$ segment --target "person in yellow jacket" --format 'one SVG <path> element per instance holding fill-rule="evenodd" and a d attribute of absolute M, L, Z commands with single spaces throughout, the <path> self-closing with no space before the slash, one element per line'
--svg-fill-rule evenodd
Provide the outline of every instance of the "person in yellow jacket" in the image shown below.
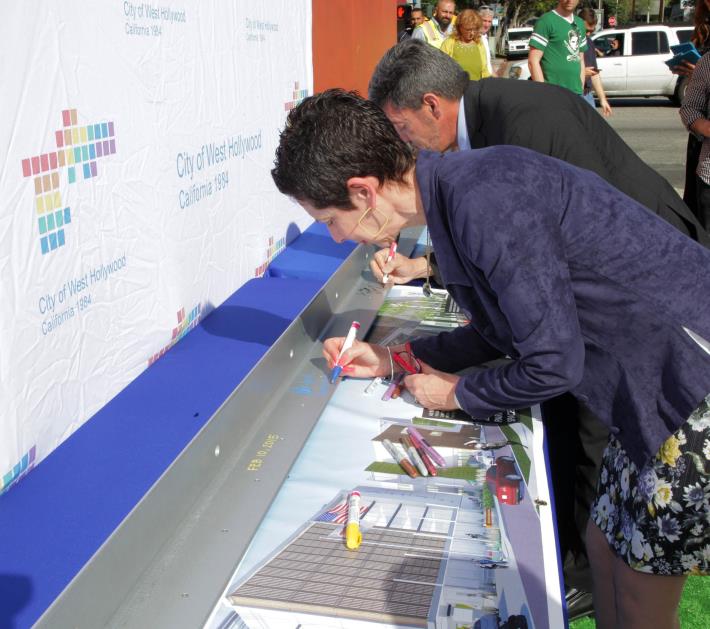
<path fill-rule="evenodd" d="M 477 80 L 491 76 L 488 67 L 487 51 L 481 37 L 482 19 L 475 10 L 467 9 L 459 14 L 453 33 L 442 43 L 440 50 L 454 59 L 468 74 L 470 80 Z"/>
<path fill-rule="evenodd" d="M 433 13 L 431 19 L 424 22 L 413 31 L 412 38 L 422 40 L 439 49 L 444 41 L 453 31 L 455 20 L 455 4 L 454 0 L 439 0 Z"/>

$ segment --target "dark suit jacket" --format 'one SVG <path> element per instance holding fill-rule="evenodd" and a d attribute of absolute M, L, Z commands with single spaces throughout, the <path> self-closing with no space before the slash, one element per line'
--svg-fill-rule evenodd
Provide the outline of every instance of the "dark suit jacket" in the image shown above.
<path fill-rule="evenodd" d="M 645 206 L 688 236 L 710 248 L 710 237 L 666 179 L 644 163 L 599 114 L 590 107 L 582 98 L 563 88 L 543 83 L 494 78 L 470 82 L 464 96 L 466 121 L 472 149 L 494 145 L 509 144 L 525 147 L 595 172 L 612 185 Z"/>
<path fill-rule="evenodd" d="M 497 146 L 478 151 L 465 151 L 443 155 L 422 151 L 417 158 L 416 175 L 430 233 L 446 288 L 471 321 L 471 325 L 411 342 L 415 354 L 439 370 L 454 372 L 504 354 L 514 361 L 462 376 L 455 393 L 463 409 L 474 417 L 485 418 L 503 409 L 523 408 L 569 390 L 612 430 L 640 469 L 710 392 L 710 356 L 685 332 L 684 327 L 710 340 L 710 251 L 686 237 L 592 173 L 517 146 Z"/>

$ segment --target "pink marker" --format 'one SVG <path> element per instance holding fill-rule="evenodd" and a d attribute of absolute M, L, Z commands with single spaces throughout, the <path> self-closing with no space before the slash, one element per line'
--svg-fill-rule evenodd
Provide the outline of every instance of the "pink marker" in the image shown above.
<path fill-rule="evenodd" d="M 392 261 L 396 254 L 397 246 L 397 242 L 393 241 L 390 246 L 390 248 L 386 260 L 386 264 Z M 383 284 L 387 284 L 389 281 L 389 274 L 387 273 L 383 275 Z"/>
<path fill-rule="evenodd" d="M 414 427 L 408 426 L 406 430 L 413 440 L 415 446 L 421 447 L 426 454 L 432 459 L 432 461 L 441 467 L 446 467 L 446 461 L 424 438 Z"/>

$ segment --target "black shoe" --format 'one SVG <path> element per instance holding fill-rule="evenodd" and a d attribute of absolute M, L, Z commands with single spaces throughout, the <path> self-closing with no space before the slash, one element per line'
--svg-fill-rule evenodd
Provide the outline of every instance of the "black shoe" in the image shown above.
<path fill-rule="evenodd" d="M 565 593 L 565 597 L 569 622 L 593 615 L 593 599 L 591 593 L 573 588 L 568 588 Z"/>

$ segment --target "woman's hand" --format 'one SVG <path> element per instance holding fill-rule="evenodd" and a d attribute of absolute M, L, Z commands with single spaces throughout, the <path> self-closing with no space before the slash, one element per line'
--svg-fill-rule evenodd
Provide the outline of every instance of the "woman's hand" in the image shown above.
<path fill-rule="evenodd" d="M 417 403 L 426 408 L 434 410 L 450 410 L 458 408 L 455 399 L 455 389 L 460 377 L 436 370 L 420 360 L 422 368 L 422 373 L 405 376 L 404 380 L 405 386 L 414 397 Z"/>
<path fill-rule="evenodd" d="M 385 273 L 389 275 L 388 281 L 397 284 L 405 284 L 414 279 L 427 277 L 427 266 L 426 259 L 423 257 L 412 259 L 397 253 L 390 262 L 386 262 L 389 253 L 389 249 L 383 249 L 375 253 L 370 263 L 370 267 L 377 281 L 382 282 Z"/>
<path fill-rule="evenodd" d="M 687 61 L 688 60 L 683 60 L 680 64 L 671 68 L 672 73 L 680 76 L 684 76 L 690 78 L 692 77 L 695 67 L 695 65 Z"/>
<path fill-rule="evenodd" d="M 341 374 L 359 378 L 372 378 L 378 376 L 390 376 L 390 363 L 387 348 L 355 340 L 351 348 L 346 351 L 340 359 L 339 363 L 343 368 Z M 346 337 L 334 337 L 326 340 L 323 347 L 323 356 L 327 359 L 328 369 L 332 369 L 337 359 Z"/>
<path fill-rule="evenodd" d="M 600 72 L 593 66 L 585 66 L 585 77 L 590 77 L 595 76 Z"/>

